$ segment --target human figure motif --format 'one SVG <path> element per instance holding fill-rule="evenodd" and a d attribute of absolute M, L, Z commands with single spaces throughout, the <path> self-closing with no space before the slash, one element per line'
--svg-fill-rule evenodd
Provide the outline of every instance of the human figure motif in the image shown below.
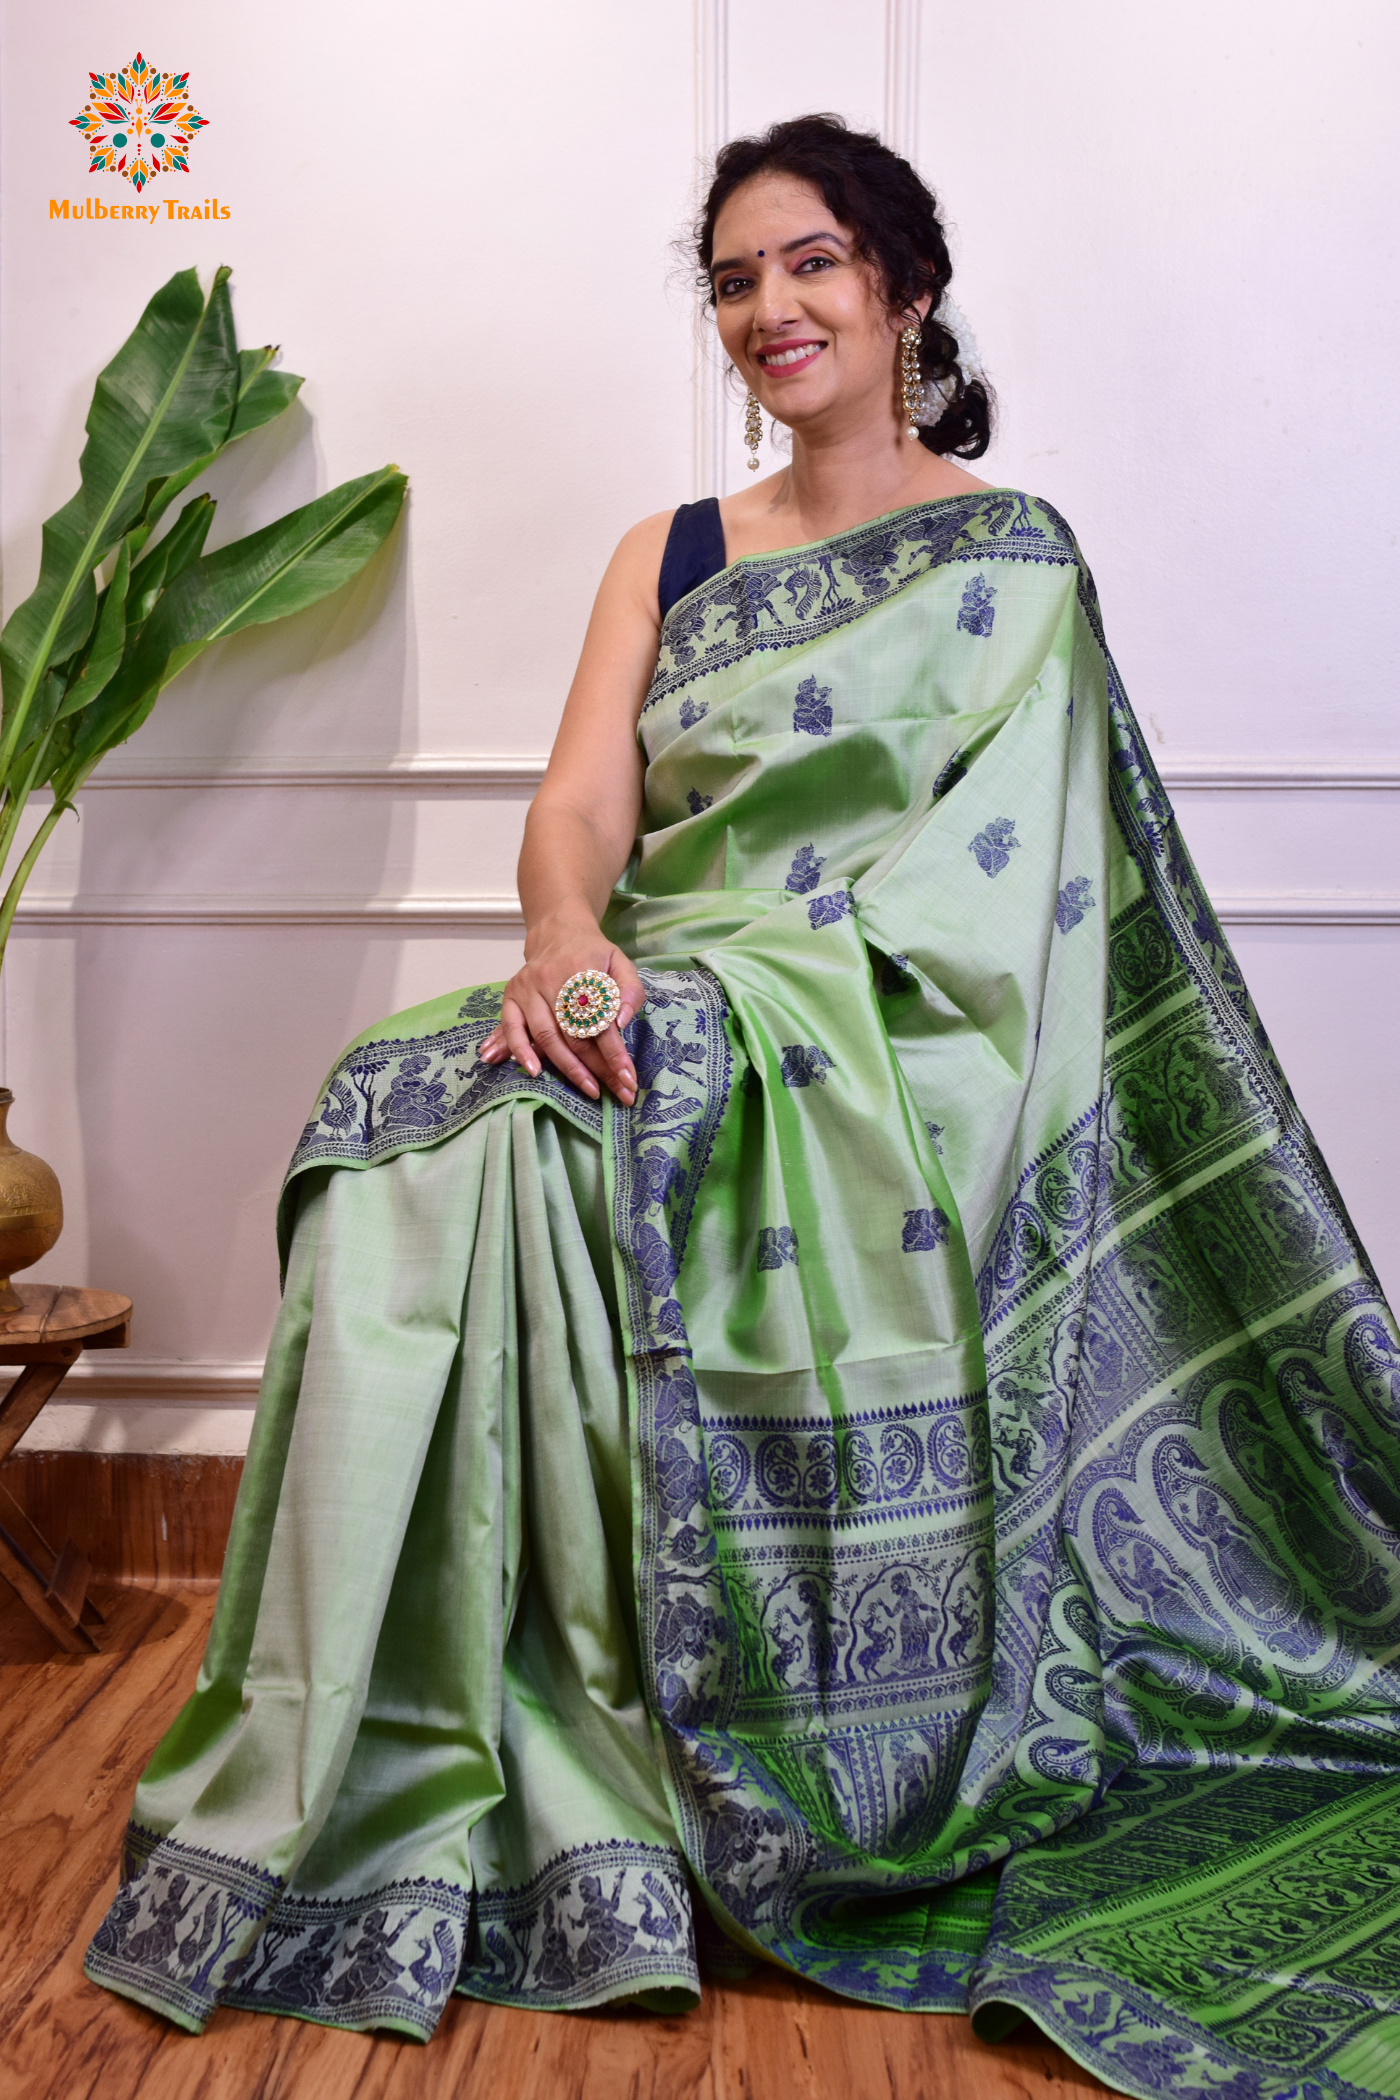
<path fill-rule="evenodd" d="M 317 1927 L 306 1941 L 281 1968 L 276 1969 L 264 1980 L 268 1996 L 291 2008 L 309 2007 L 318 2003 L 325 1993 L 326 1980 L 336 1963 L 341 1926 L 333 1919 Z"/>
<path fill-rule="evenodd" d="M 1347 1435 L 1340 1418 L 1325 1410 L 1318 1419 L 1324 1448 L 1335 1467 L 1339 1484 L 1357 1513 L 1380 1523 L 1396 1536 L 1400 1536 L 1400 1489 L 1382 1472 L 1378 1463 Z"/>
<path fill-rule="evenodd" d="M 125 1948 L 126 1958 L 133 1962 L 157 1965 L 167 1962 L 176 1951 L 185 1917 L 194 1899 L 192 1894 L 187 1898 L 189 1883 L 187 1876 L 177 1874 L 171 1878 L 166 1888 L 156 1901 L 148 1924 L 139 1932 L 132 1935 Z"/>
<path fill-rule="evenodd" d="M 391 1951 L 403 1925 L 389 1926 L 387 1908 L 374 1908 L 364 1918 L 358 1939 L 347 1949 L 348 1965 L 326 1991 L 327 2003 L 345 2004 L 399 1990 L 405 1966 Z"/>
<path fill-rule="evenodd" d="M 891 1577 L 890 1587 L 895 1599 L 899 1627 L 901 1668 L 908 1675 L 921 1674 L 927 1669 L 935 1615 L 934 1608 L 920 1596 L 914 1579 L 907 1570 L 897 1569 Z"/>
<path fill-rule="evenodd" d="M 1222 1498 L 1208 1488 L 1198 1487 L 1195 1498 L 1194 1527 L 1215 1549 L 1213 1560 L 1227 1592 L 1262 1618 L 1285 1613 L 1292 1600 L 1291 1587 L 1281 1569 L 1267 1560 L 1232 1515 Z"/>
<path fill-rule="evenodd" d="M 535 1980 L 545 1989 L 568 1989 L 576 1972 L 572 1939 L 566 1927 L 566 1916 L 562 1900 L 556 1909 L 553 1899 L 546 1898 L 542 1907 L 540 1942 L 534 1965 Z"/>
<path fill-rule="evenodd" d="M 427 1077 L 433 1061 L 429 1056 L 418 1054 L 404 1057 L 383 1104 L 381 1121 L 387 1125 L 432 1128 L 443 1120 L 449 1101 L 449 1089 L 440 1079 Z"/>
<path fill-rule="evenodd" d="M 1338 1607 L 1367 1617 L 1385 1607 L 1389 1593 L 1384 1571 L 1371 1563 L 1361 1541 L 1348 1536 L 1331 1521 L 1318 1496 L 1296 1471 L 1260 1423 L 1237 1445 L 1236 1456 L 1242 1472 L 1274 1507 L 1284 1536 L 1299 1566 L 1313 1570 Z"/>
<path fill-rule="evenodd" d="M 900 1733 L 891 1737 L 889 1746 L 894 1762 L 891 1776 L 894 1802 L 894 1813 L 891 1824 L 891 1835 L 904 1830 L 916 1821 L 927 1805 L 932 1763 L 929 1745 L 920 1736 Z"/>
<path fill-rule="evenodd" d="M 605 1893 L 601 1878 L 594 1874 L 581 1875 L 579 1885 L 581 1908 L 573 1920 L 584 1927 L 584 1938 L 575 1945 L 574 1956 L 579 1975 L 595 1975 L 629 1952 L 637 1938 L 636 1929 L 621 1918 L 620 1911 L 626 1876 L 620 1872 L 615 1879 L 611 1895 Z"/>
<path fill-rule="evenodd" d="M 1211 1653 L 1221 1645 L 1222 1630 L 1210 1622 L 1202 1613 L 1187 1585 L 1156 1546 L 1142 1538 L 1127 1541 L 1127 1554 L 1117 1558 L 1117 1569 L 1127 1591 L 1147 1603 L 1152 1622 L 1169 1635 Z"/>
<path fill-rule="evenodd" d="M 776 1809 L 757 1806 L 746 1807 L 730 1801 L 721 1803 L 704 1839 L 707 1877 L 713 1885 L 723 1887 L 725 1907 L 740 1925 L 751 1924 L 765 1903 L 770 1890 L 783 1865 L 785 1828 L 782 1816 Z"/>

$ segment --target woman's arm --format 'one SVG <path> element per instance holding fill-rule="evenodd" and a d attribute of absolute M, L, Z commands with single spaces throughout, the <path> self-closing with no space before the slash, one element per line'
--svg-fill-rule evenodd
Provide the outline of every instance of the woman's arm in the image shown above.
<path fill-rule="evenodd" d="M 635 728 L 656 661 L 660 623 L 656 583 L 672 513 L 662 513 L 635 526 L 622 540 L 601 583 L 546 775 L 529 811 L 519 867 L 519 890 L 526 921 L 525 964 L 506 986 L 501 1023 L 481 1047 L 481 1057 L 490 1064 L 509 1056 L 535 1076 L 544 1058 L 595 1100 L 604 1081 L 624 1104 L 635 1099 L 636 1080 L 620 1031 L 645 1002 L 641 981 L 629 959 L 602 936 L 599 921 L 636 838 L 642 800 L 643 764 Z M 618 1023 L 593 1040 L 563 1037 L 552 1010 L 560 987 L 574 972 L 592 968 L 613 976 L 624 997 Z"/>

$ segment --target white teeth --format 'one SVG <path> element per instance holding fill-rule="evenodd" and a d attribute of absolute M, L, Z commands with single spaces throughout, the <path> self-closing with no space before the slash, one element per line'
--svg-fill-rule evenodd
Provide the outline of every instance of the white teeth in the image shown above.
<path fill-rule="evenodd" d="M 809 358 L 823 346 L 810 344 L 784 352 L 763 355 L 760 360 L 766 367 L 771 368 L 786 365 Z"/>

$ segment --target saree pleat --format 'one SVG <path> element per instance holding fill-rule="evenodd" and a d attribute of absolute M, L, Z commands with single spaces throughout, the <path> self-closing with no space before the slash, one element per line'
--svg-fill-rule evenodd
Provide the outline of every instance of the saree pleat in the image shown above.
<path fill-rule="evenodd" d="M 214 1626 L 196 1693 L 145 1774 L 127 1846 L 131 1873 L 153 1860 L 161 1899 L 129 1919 L 120 1902 L 91 1949 L 89 1972 L 198 2031 L 217 2001 L 426 2037 L 454 1986 L 481 1997 L 514 1996 L 528 1968 L 530 2003 L 586 2005 L 605 1966 L 605 1992 L 663 2005 L 695 2001 L 688 1894 L 652 1749 L 630 1635 L 625 1391 L 607 1302 L 580 1217 L 597 1212 L 603 1185 L 597 1145 L 529 1101 L 477 1123 L 450 1148 L 403 1152 L 371 1176 L 324 1174 L 303 1201 Z M 588 1938 L 620 1957 L 588 1961 Z"/>
<path fill-rule="evenodd" d="M 1047 505 L 997 490 L 909 510 L 810 548 L 739 561 L 671 610 L 639 732 L 648 762 L 644 830 L 607 922 L 643 972 L 635 1106 L 591 1105 L 560 1079 L 480 1063 L 501 988 L 451 994 L 368 1032 L 337 1062 L 296 1153 L 282 1208 L 288 1285 L 201 1685 L 141 1784 L 123 1887 L 89 1954 L 89 1973 L 197 2027 L 219 2001 L 428 2035 L 451 1988 L 513 2004 L 690 2003 L 695 1925 L 856 1998 L 910 2011 L 971 2009 L 989 2037 L 1027 2012 L 1118 2091 L 1271 2100 L 1400 2100 L 1400 1339 L 1190 862 L 1104 645 L 1092 582 L 1067 526 Z"/>

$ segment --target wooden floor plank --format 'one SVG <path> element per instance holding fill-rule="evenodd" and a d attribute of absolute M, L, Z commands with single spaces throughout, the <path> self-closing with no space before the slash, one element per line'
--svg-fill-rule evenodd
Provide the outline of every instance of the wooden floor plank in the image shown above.
<path fill-rule="evenodd" d="M 23 1917 L 32 1903 L 36 1886 L 43 1890 L 43 1932 L 21 1932 L 7 1959 L 7 1992 L 11 2006 L 21 2002 L 78 1927 L 100 1889 L 109 1888 L 136 1778 L 189 1688 L 191 1660 L 197 1657 L 207 1619 L 207 1598 L 194 1613 L 184 1601 L 169 1595 L 153 1597 L 143 1611 L 126 1614 L 119 1602 L 113 1615 L 119 1640 L 144 1630 L 145 1640 L 93 1658 L 91 1673 L 49 1666 L 36 1670 L 38 1697 L 17 1702 L 14 1742 L 0 1769 L 0 1916 Z M 50 1750 L 42 1750 L 42 1716 L 46 1706 L 59 1722 Z M 7 1685 L 6 1713 L 14 1699 Z"/>
<path fill-rule="evenodd" d="M 206 1578 L 217 1583 L 243 1463 L 232 1456 L 37 1451 L 19 1450 L 4 1464 L 4 1483 L 46 1537 L 58 1543 L 71 1536 L 84 1550 L 98 1578 L 147 1586 Z"/>
<path fill-rule="evenodd" d="M 845 2002 L 772 1968 L 743 1983 L 709 1987 L 697 2012 L 674 2020 L 619 2012 L 535 2015 L 454 1999 L 428 2047 L 280 2018 L 224 2010 L 203 2039 L 187 2036 L 156 2016 L 87 1982 L 81 1956 L 113 1893 L 118 1845 L 139 1770 L 192 1687 L 214 1600 L 206 1588 L 98 1590 L 107 1619 L 98 1656 L 60 1656 L 16 1600 L 0 1597 L 0 1915 L 7 1916 L 6 1989 L 0 2016 L 0 2088 L 9 2100 L 457 2100 L 927 2100 L 1100 2100 L 1107 2090 L 1029 2026 L 995 2049 L 977 2042 L 966 2019 L 896 2014 Z"/>

